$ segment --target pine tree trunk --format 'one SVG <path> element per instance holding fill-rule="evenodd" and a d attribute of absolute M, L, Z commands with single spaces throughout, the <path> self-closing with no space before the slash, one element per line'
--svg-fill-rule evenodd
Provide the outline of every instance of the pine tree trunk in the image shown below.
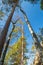
<path fill-rule="evenodd" d="M 1 58 L 1 62 L 0 60 L 1 64 L 2 65 L 4 64 L 4 61 L 6 54 L 9 44 L 11 36 L 12 33 L 15 27 L 15 25 L 14 25 L 11 32 L 9 36 L 9 38 L 5 45 L 5 47 L 2 53 Z"/>
<path fill-rule="evenodd" d="M 12 17 L 16 6 L 16 3 L 15 5 L 12 9 L 11 13 L 8 18 L 4 27 L 2 32 L 0 36 L 0 58 L 2 53 L 2 52 L 5 41 L 8 30 Z"/>
<path fill-rule="evenodd" d="M 19 6 L 20 10 L 23 14 L 26 22 L 28 26 L 28 28 L 31 34 L 33 39 L 35 42 L 36 49 L 41 48 L 42 48 L 39 41 L 37 36 L 32 28 L 32 26 L 31 26 L 26 14 L 19 5 L 18 8 Z"/>
<path fill-rule="evenodd" d="M 23 40 L 24 36 L 23 29 L 23 24 L 22 26 L 22 48 L 21 48 L 22 50 L 21 55 L 22 55 L 21 60 L 21 65 L 24 65 L 23 60 L 24 62 L 23 57 L 24 59 L 23 47 L 23 42 L 24 44 Z"/>

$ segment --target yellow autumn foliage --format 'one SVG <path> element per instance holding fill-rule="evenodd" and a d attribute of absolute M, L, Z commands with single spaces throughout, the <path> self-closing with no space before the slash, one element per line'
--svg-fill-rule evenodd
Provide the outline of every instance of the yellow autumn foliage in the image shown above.
<path fill-rule="evenodd" d="M 10 47 L 6 55 L 5 60 L 7 60 L 7 63 L 9 59 L 12 54 L 14 54 L 19 51 L 20 53 L 20 54 L 17 55 L 17 57 L 21 58 L 21 53 L 22 42 L 22 37 L 19 38 L 19 39 L 14 45 L 10 46 Z"/>
<path fill-rule="evenodd" d="M 33 45 L 31 49 L 32 49 L 33 52 L 35 50 L 35 46 Z"/>

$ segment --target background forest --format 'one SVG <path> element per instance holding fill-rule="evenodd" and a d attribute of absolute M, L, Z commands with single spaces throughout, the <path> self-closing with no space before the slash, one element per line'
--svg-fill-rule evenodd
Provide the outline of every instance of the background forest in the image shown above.
<path fill-rule="evenodd" d="M 43 65 L 43 0 L 0 0 L 0 65 Z"/>

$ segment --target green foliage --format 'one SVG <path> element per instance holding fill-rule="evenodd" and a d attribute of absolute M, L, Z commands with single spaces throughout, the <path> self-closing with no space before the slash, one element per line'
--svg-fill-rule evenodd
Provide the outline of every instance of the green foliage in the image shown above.
<path fill-rule="evenodd" d="M 39 1 L 40 1 L 40 7 L 42 11 L 43 9 L 43 0 L 24 0 L 24 1 L 31 2 L 31 4 L 37 4 L 38 2 Z M 21 2 L 19 3 L 23 2 L 23 0 L 20 2 L 20 0 L 5 0 L 7 1 L 3 0 L 1 1 L 4 3 L 8 3 L 9 4 Z"/>
<path fill-rule="evenodd" d="M 40 7 L 43 11 L 43 0 L 41 0 L 40 5 Z"/>
<path fill-rule="evenodd" d="M 3 16 L 4 18 L 4 13 L 0 10 L 0 17 L 1 21 Z"/>
<path fill-rule="evenodd" d="M 36 49 L 34 45 L 33 45 L 31 49 L 32 49 L 33 52 L 35 49 Z"/>
<path fill-rule="evenodd" d="M 5 0 L 7 1 L 3 0 L 2 1 L 2 3 L 7 4 L 18 3 L 19 0 Z"/>

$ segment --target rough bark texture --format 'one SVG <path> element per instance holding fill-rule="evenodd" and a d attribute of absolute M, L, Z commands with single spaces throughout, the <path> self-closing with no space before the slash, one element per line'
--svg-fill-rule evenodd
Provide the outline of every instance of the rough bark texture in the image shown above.
<path fill-rule="evenodd" d="M 12 9 L 11 13 L 8 18 L 6 23 L 0 36 L 0 58 L 1 56 L 1 55 L 3 48 L 5 41 L 8 30 L 12 17 L 16 6 L 16 3 L 15 5 Z"/>
<path fill-rule="evenodd" d="M 5 64 L 4 63 L 4 61 L 6 54 L 9 44 L 12 33 L 15 27 L 15 25 L 14 25 L 11 32 L 9 36 L 9 38 L 5 45 L 5 48 L 2 54 L 1 59 L 2 64 L 1 65 Z"/>

